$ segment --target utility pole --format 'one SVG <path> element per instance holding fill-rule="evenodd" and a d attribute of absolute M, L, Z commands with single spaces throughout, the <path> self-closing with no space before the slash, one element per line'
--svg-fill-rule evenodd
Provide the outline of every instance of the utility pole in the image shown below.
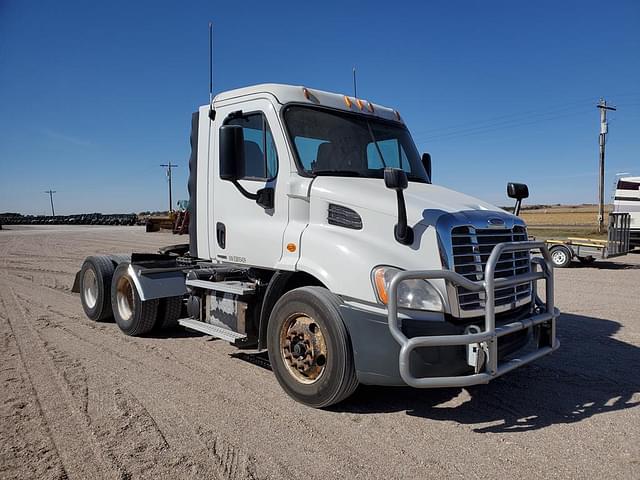
<path fill-rule="evenodd" d="M 179 166 L 170 162 L 167 164 L 161 164 L 160 166 L 166 168 L 166 172 L 168 180 L 169 192 L 169 212 L 173 212 L 172 203 L 172 168 Z"/>
<path fill-rule="evenodd" d="M 54 205 L 53 198 L 53 194 L 57 192 L 50 189 L 44 192 L 45 193 L 49 194 L 50 198 L 51 208 L 52 212 L 52 216 L 55 216 Z"/>
<path fill-rule="evenodd" d="M 599 199 L 598 222 L 598 233 L 602 233 L 604 230 L 604 198 L 605 154 L 606 135 L 608 134 L 608 126 L 606 118 L 607 109 L 608 110 L 616 111 L 616 107 L 608 106 L 605 99 L 601 98 L 597 106 L 600 111 L 600 123 L 599 146 Z"/>

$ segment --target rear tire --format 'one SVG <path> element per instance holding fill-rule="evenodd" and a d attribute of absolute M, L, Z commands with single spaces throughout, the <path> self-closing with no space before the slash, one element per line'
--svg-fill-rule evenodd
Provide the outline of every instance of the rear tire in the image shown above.
<path fill-rule="evenodd" d="M 157 321 L 154 327 L 155 332 L 167 329 L 172 329 L 176 327 L 181 316 L 183 304 L 183 298 L 178 296 L 179 297 L 167 297 L 159 300 Z"/>
<path fill-rule="evenodd" d="M 553 263 L 554 267 L 559 268 L 565 268 L 570 265 L 572 256 L 572 252 L 567 247 L 562 245 L 558 245 L 551 248 L 549 252 Z"/>
<path fill-rule="evenodd" d="M 287 394 L 300 403 L 316 408 L 323 408 L 337 403 L 345 399 L 353 393 L 358 385 L 351 342 L 346 328 L 339 311 L 339 299 L 323 287 L 308 286 L 296 289 L 288 292 L 279 299 L 272 311 L 267 329 L 267 342 L 270 361 L 276 378 Z"/>
<path fill-rule="evenodd" d="M 101 256 L 91 256 L 86 258 L 81 268 L 80 275 L 80 294 L 82 306 L 85 313 L 88 318 L 94 321 L 104 321 L 112 318 L 111 298 L 110 294 L 112 278 L 114 273 L 114 266 L 109 256 Z"/>
<path fill-rule="evenodd" d="M 111 301 L 114 318 L 120 329 L 126 334 L 130 336 L 139 336 L 150 332 L 156 323 L 159 301 L 156 299 L 145 301 L 141 300 L 134 283 L 128 272 L 129 263 L 122 263 L 116 269 L 113 275 L 111 287 Z"/>

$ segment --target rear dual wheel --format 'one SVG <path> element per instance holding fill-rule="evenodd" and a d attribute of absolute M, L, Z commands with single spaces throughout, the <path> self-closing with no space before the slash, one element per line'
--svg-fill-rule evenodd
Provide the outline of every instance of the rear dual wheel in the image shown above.
<path fill-rule="evenodd" d="M 129 265 L 125 263 L 118 266 L 114 273 L 111 288 L 111 303 L 113 307 L 113 315 L 118 326 L 126 335 L 135 336 L 143 335 L 150 332 L 155 326 L 157 317 L 159 300 L 155 299 L 145 301 L 141 299 L 136 288 L 132 278 L 128 271 Z"/>

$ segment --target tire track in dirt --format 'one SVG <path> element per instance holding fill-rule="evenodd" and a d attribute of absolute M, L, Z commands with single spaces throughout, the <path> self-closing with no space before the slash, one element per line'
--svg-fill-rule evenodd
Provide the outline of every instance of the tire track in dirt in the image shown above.
<path fill-rule="evenodd" d="M 127 473 L 111 459 L 105 459 L 95 442 L 82 417 L 83 405 L 78 408 L 77 401 L 70 390 L 65 387 L 66 381 L 47 352 L 47 347 L 34 332 L 28 322 L 10 285 L 3 274 L 0 278 L 1 293 L 4 304 L 13 310 L 21 313 L 22 321 L 9 319 L 9 324 L 17 344 L 21 360 L 34 388 L 35 393 L 61 459 L 66 473 L 69 477 L 78 478 L 100 477 L 105 478 L 126 478 Z"/>
<path fill-rule="evenodd" d="M 236 448 L 221 436 L 216 436 L 216 445 L 226 445 L 227 453 L 222 457 L 217 450 L 207 454 L 203 451 L 210 448 L 209 444 L 201 442 L 199 462 L 191 460 L 185 463 L 184 459 L 193 451 L 193 439 L 197 438 L 196 431 L 184 432 L 184 425 L 191 421 L 174 408 L 162 412 L 159 416 L 181 426 L 173 436 L 172 447 L 183 447 L 191 444 L 191 448 L 182 452 L 180 457 L 185 465 L 190 465 L 197 471 L 216 473 L 221 478 L 237 479 L 258 478 L 251 466 L 253 463 L 250 457 L 241 449 Z M 100 382 L 105 383 L 106 377 L 110 377 L 106 383 L 116 386 L 114 391 L 115 403 L 123 417 L 127 419 L 117 430 L 121 435 L 131 428 L 130 422 L 136 423 L 142 431 L 153 430 L 161 440 L 161 446 L 155 450 L 161 451 L 166 449 L 169 444 L 163 428 L 145 405 L 146 401 L 142 401 L 144 394 L 140 390 L 152 393 L 159 381 L 166 380 L 166 373 L 150 364 L 139 363 L 137 372 L 146 377 L 150 371 L 155 371 L 160 378 L 141 378 L 135 382 L 135 387 L 131 384 L 126 387 L 118 386 L 117 370 L 102 366 L 97 368 L 100 372 Z M 48 345 L 55 344 L 75 344 L 74 353 L 78 353 L 79 342 L 89 345 L 83 349 L 83 361 L 90 363 L 95 356 L 98 348 L 102 348 L 102 354 L 109 353 L 116 357 L 116 363 L 131 362 L 131 358 L 110 349 L 106 350 L 99 343 L 89 342 L 65 326 L 47 321 L 40 326 L 45 329 L 50 327 L 58 333 L 62 332 L 71 337 L 64 341 L 51 342 L 41 335 L 41 341 Z M 148 464 L 149 468 L 156 463 L 163 463 L 167 459 L 154 458 L 154 462 L 146 461 L 142 453 L 155 443 L 152 439 L 146 437 L 146 442 L 140 443 L 139 438 L 130 438 L 129 441 L 136 446 L 138 456 L 136 463 Z M 105 441 L 110 450 L 118 450 L 118 446 L 107 438 Z M 51 354 L 57 359 L 66 357 L 54 348 Z M 177 383 L 181 379 L 172 376 L 171 383 Z M 129 466 L 129 471 L 134 472 L 139 469 L 135 467 Z M 202 459 L 210 457 L 214 460 L 202 462 Z M 231 398 L 225 397 L 222 402 L 230 402 Z M 187 385 L 180 387 L 186 391 L 191 385 Z M 38 319 L 45 320 L 45 315 L 38 315 Z M 94 432 L 104 438 L 104 432 Z M 28 313 L 36 313 L 32 309 Z M 92 369 L 97 366 L 94 362 Z"/>

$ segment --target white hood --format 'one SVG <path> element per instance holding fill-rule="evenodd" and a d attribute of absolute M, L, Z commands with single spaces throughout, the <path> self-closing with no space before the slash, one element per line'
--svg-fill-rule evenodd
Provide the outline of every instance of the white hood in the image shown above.
<path fill-rule="evenodd" d="M 397 217 L 397 206 L 396 193 L 386 187 L 383 179 L 343 177 L 317 177 L 313 182 L 311 191 L 312 196 L 317 196 L 333 203 L 375 211 L 393 217 Z M 413 182 L 409 182 L 408 188 L 404 192 L 407 211 L 407 217 L 409 225 L 416 224 L 422 222 L 428 209 L 431 213 L 428 217 L 433 217 L 432 212 L 451 213 L 476 210 L 506 213 L 498 207 L 470 196 L 436 185 Z"/>

